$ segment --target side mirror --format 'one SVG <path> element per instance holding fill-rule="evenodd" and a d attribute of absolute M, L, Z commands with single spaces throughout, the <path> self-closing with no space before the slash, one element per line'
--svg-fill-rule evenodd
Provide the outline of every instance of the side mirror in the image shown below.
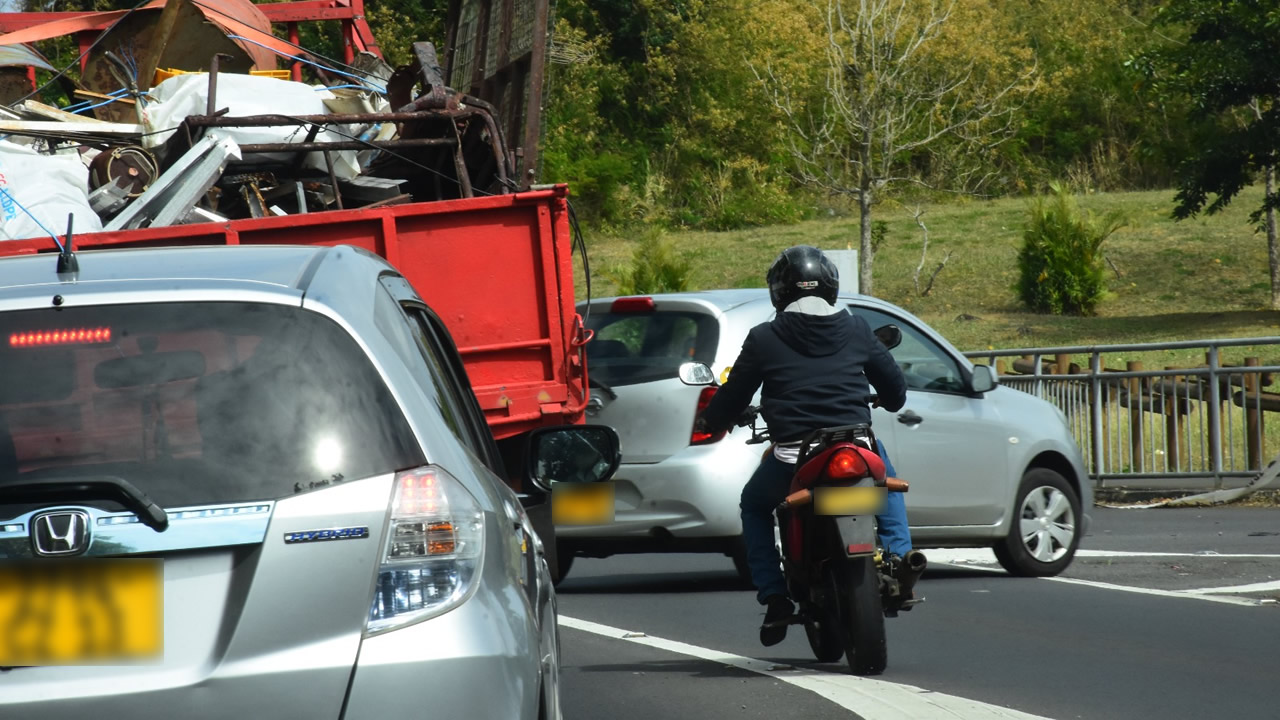
<path fill-rule="evenodd" d="M 694 386 L 701 386 L 710 385 L 715 383 L 715 377 L 714 373 L 709 366 L 704 363 L 694 362 L 689 362 L 681 365 L 679 369 L 679 378 L 684 384 Z"/>
<path fill-rule="evenodd" d="M 997 384 L 996 378 L 991 368 L 985 365 L 976 365 L 973 369 L 972 377 L 970 387 L 971 391 L 978 394 L 986 393 L 994 389 Z"/>
<path fill-rule="evenodd" d="M 893 349 L 901 343 L 902 337 L 901 331 L 896 325 L 888 324 L 880 327 L 873 331 L 875 335 L 886 348 Z"/>
<path fill-rule="evenodd" d="M 601 425 L 567 425 L 534 430 L 529 436 L 525 464 L 525 476 L 535 487 L 544 492 L 550 492 L 553 483 L 565 482 L 584 483 L 600 482 L 609 479 L 617 469 L 621 460 L 618 435 L 613 428 Z"/>

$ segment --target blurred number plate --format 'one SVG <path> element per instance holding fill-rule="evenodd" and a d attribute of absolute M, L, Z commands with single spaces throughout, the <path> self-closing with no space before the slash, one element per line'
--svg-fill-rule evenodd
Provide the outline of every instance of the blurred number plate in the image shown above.
<path fill-rule="evenodd" d="M 143 559 L 98 559 L 94 560 L 58 560 L 0 565 L 0 666 L 79 665 L 120 663 L 163 656 L 163 561 Z"/>
<path fill-rule="evenodd" d="M 610 482 L 598 482 L 596 483 L 558 483 L 552 486 L 552 509 L 553 523 L 557 525 L 590 525 L 611 523 L 614 518 L 614 484 Z"/>
<path fill-rule="evenodd" d="M 822 486 L 815 488 L 815 509 L 818 515 L 851 515 L 878 514 L 883 511 L 886 501 L 886 488 L 871 486 L 839 487 Z"/>

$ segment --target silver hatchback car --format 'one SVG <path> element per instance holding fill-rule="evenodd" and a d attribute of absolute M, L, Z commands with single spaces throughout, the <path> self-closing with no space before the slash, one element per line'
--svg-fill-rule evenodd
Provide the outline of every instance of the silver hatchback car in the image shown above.
<path fill-rule="evenodd" d="M 615 478 L 615 523 L 602 525 L 557 528 L 561 577 L 575 555 L 601 557 L 624 552 L 715 552 L 729 555 L 746 578 L 738 502 L 742 487 L 761 460 L 762 446 L 747 445 L 749 430 L 711 436 L 693 431 L 695 414 L 710 401 L 717 388 L 688 386 L 677 377 L 680 366 L 691 361 L 708 364 L 723 383 L 751 328 L 774 317 L 767 290 L 742 289 L 599 299 L 579 306 L 596 336 L 587 346 L 592 395 L 587 411 L 591 421 L 613 426 L 619 433 L 624 460 Z M 987 368 L 974 366 L 937 333 L 904 309 L 871 297 L 842 294 L 838 302 L 876 328 L 891 324 L 900 327 L 903 341 L 891 351 L 904 373 L 909 387 L 907 405 L 897 413 L 874 409 L 873 424 L 899 476 L 912 483 L 906 499 L 913 540 L 917 547 L 992 547 L 1006 570 L 1019 575 L 1052 575 L 1066 568 L 1087 528 L 1093 496 L 1081 455 L 1063 415 L 1054 406 L 1028 394 L 996 385 Z"/>
<path fill-rule="evenodd" d="M 543 549 L 519 497 L 502 481 L 502 465 L 449 333 L 403 278 L 382 259 L 349 247 L 222 247 L 81 252 L 78 275 L 55 274 L 55 255 L 0 258 L 0 626 L 0 718 L 113 718 L 559 718 L 557 603 Z M 555 448 L 569 436 L 592 444 L 616 466 L 617 438 L 609 428 L 548 428 L 530 438 L 529 477 L 544 491 L 555 478 L 536 477 L 536 468 L 555 466 Z"/>

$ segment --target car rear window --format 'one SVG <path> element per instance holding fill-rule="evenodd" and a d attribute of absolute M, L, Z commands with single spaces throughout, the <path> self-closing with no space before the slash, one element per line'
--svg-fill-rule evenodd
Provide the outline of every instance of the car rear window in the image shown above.
<path fill-rule="evenodd" d="M 328 318 L 299 308 L 255 303 L 171 303 L 48 309 L 0 313 L 0 468 L 0 517 L 27 511 L 4 503 L 4 485 L 15 480 L 109 476 L 126 479 L 164 507 L 276 499 L 295 493 L 422 464 L 421 454 L 399 409 L 363 351 L 345 331 Z"/>
<path fill-rule="evenodd" d="M 589 326 L 597 334 L 586 346 L 589 373 L 595 378 L 613 386 L 676 378 L 681 364 L 693 361 L 713 364 L 719 337 L 719 326 L 715 317 L 706 313 L 679 311 L 656 311 L 637 313 L 590 313 Z"/>

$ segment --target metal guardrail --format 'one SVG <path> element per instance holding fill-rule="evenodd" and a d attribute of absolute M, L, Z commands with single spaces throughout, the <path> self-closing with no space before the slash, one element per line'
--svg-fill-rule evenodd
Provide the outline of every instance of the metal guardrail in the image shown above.
<path fill-rule="evenodd" d="M 1273 432 L 1268 436 L 1267 413 L 1280 412 L 1280 390 L 1268 392 L 1280 365 L 1263 365 L 1258 357 L 1247 357 L 1243 366 L 1223 362 L 1224 349 L 1280 346 L 1280 336 L 1145 344 L 1055 347 L 976 351 L 964 353 L 972 360 L 994 366 L 1002 384 L 1040 397 L 1061 408 L 1083 453 L 1095 487 L 1162 490 L 1239 488 L 1258 475 L 1280 447 L 1280 422 L 1271 422 Z M 1146 370 L 1140 362 L 1128 361 L 1123 369 L 1106 367 L 1106 355 L 1204 349 L 1205 363 L 1199 367 Z M 1071 362 L 1073 357 L 1087 356 L 1087 368 Z"/>

